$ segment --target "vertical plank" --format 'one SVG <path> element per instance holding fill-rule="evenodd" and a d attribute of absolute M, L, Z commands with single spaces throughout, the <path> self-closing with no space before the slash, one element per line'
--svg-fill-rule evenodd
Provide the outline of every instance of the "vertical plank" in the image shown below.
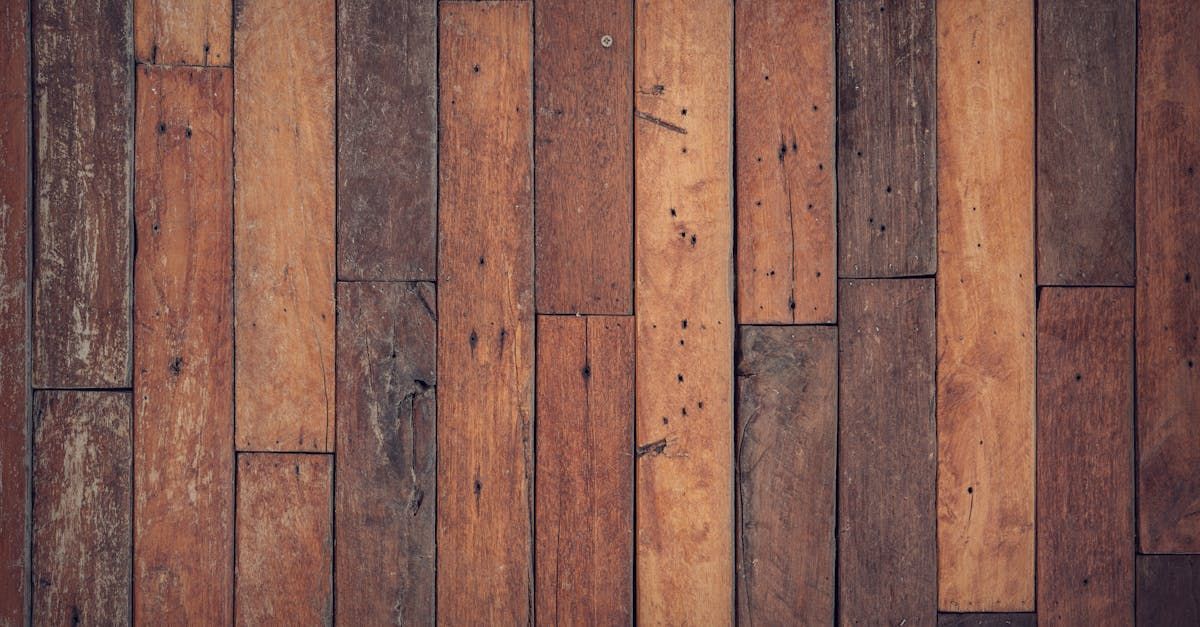
<path fill-rule="evenodd" d="M 153 623 L 169 620 L 229 624 L 232 617 L 233 491 L 232 304 L 232 72 L 228 69 L 138 67 L 136 154 L 136 217 L 138 244 L 135 272 L 134 424 L 135 492 L 134 620 Z"/>
<path fill-rule="evenodd" d="M 435 349 L 436 327 L 434 287 L 427 283 L 380 283 L 359 282 L 338 284 L 339 303 L 337 372 L 339 425 L 337 432 L 339 454 L 335 498 L 337 619 L 342 625 L 434 623 L 435 546 L 436 398 Z"/>
<path fill-rule="evenodd" d="M 1137 563 L 1136 624 L 1140 627 L 1189 627 L 1200 623 L 1200 555 L 1137 555 Z"/>
<path fill-rule="evenodd" d="M 938 615 L 938 627 L 1037 627 L 1037 615 L 1033 613 L 983 613 L 969 614 L 946 613 Z"/>
<path fill-rule="evenodd" d="M 724 0 L 637 2 L 635 57 L 635 171 L 637 471 L 637 621 L 648 624 L 681 623 L 724 624 L 733 621 L 732 398 L 733 375 L 732 246 L 732 4 Z"/>
<path fill-rule="evenodd" d="M 632 242 L 632 117 L 632 3 L 628 0 L 543 0 L 535 3 L 536 125 L 535 149 L 538 168 L 535 176 L 536 226 L 537 308 L 542 313 L 626 314 L 631 312 Z"/>
<path fill-rule="evenodd" d="M 1140 5 L 1137 221 L 1138 280 L 1137 289 L 1137 372 L 1139 471 L 1139 538 L 1143 552 L 1200 552 L 1200 473 L 1200 451 L 1194 436 L 1200 428 L 1200 287 L 1200 261 L 1195 244 L 1200 241 L 1200 189 L 1196 177 L 1200 167 L 1200 143 L 1194 139 L 1200 120 L 1200 5 L 1182 0 L 1143 0 Z"/>
<path fill-rule="evenodd" d="M 532 553 L 532 413 L 534 368 L 532 165 L 532 17 L 529 2 L 452 3 L 440 6 L 440 200 L 438 366 L 438 620 L 450 624 L 524 624 L 530 620 Z"/>
<path fill-rule="evenodd" d="M 936 618 L 935 491 L 934 370 L 935 366 L 934 285 L 930 279 L 846 281 L 840 284 L 839 375 L 839 487 L 838 540 L 840 625 L 882 622 L 889 624 L 932 624 Z"/>
<path fill-rule="evenodd" d="M 338 3 L 338 277 L 357 280 L 433 280 L 436 275 L 436 219 L 437 85 L 436 2 L 431 0 L 346 0 Z"/>
<path fill-rule="evenodd" d="M 1134 285 L 1134 281 L 1135 91 L 1136 17 L 1135 0 L 1073 0 L 1038 3 L 1037 52 L 1037 208 L 1038 283 L 1061 285 Z"/>
<path fill-rule="evenodd" d="M 1038 304 L 1037 359 L 1038 418 L 1037 525 L 1037 609 L 1044 622 L 1056 624 L 1130 624 L 1134 616 L 1133 373 L 1133 289 L 1116 288 L 1046 288 Z"/>
<path fill-rule="evenodd" d="M 965 0 L 938 4 L 938 248 L 938 554 L 939 604 L 946 611 L 1020 611 L 1034 608 L 1034 399 L 1033 60 L 1033 9 L 1031 0 Z"/>
<path fill-rule="evenodd" d="M 130 621 L 131 527 L 131 492 L 130 395 L 126 392 L 37 392 L 34 399 L 35 430 L 32 579 L 35 583 L 32 624 L 126 624 Z"/>
<path fill-rule="evenodd" d="M 738 615 L 740 624 L 781 623 L 800 625 L 832 624 L 834 620 L 834 547 L 837 429 L 837 329 L 833 327 L 772 327 L 741 327 L 737 370 L 738 400 L 737 417 L 738 561 Z"/>
<path fill-rule="evenodd" d="M 122 387 L 130 385 L 131 287 L 131 181 L 132 113 L 131 14 L 129 3 L 94 0 L 63 2 L 36 0 L 33 5 L 36 154 L 36 195 L 33 304 L 33 382 L 36 387 Z"/>
<path fill-rule="evenodd" d="M 937 232 L 934 137 L 935 111 L 935 3 L 931 0 L 898 0 L 884 3 L 861 0 L 838 1 L 838 228 L 840 275 L 844 277 L 885 277 L 932 274 L 936 269 L 935 244 Z"/>
<path fill-rule="evenodd" d="M 818 323 L 836 321 L 836 236 L 834 178 L 834 9 L 831 0 L 768 0 L 738 3 L 736 21 L 737 244 L 738 320 L 742 323 Z"/>
<path fill-rule="evenodd" d="M 232 3 L 228 0 L 133 0 L 135 24 L 134 41 L 137 60 L 142 63 L 175 65 L 228 66 L 231 62 Z"/>
<path fill-rule="evenodd" d="M 260 450 L 328 451 L 333 447 L 334 273 L 334 0 L 237 0 L 235 33 L 237 54 L 235 81 L 235 272 L 237 440 L 239 449 Z"/>

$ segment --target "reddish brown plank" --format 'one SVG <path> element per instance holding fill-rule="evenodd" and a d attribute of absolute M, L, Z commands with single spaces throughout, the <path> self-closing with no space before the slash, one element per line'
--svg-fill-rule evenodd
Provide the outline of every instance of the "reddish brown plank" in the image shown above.
<path fill-rule="evenodd" d="M 135 35 L 134 40 L 137 60 L 144 63 L 213 66 L 229 65 L 231 61 L 230 47 L 231 43 L 232 2 L 228 0 L 133 0 L 135 15 Z"/>
<path fill-rule="evenodd" d="M 1140 627 L 1191 627 L 1200 623 L 1200 555 L 1138 555 L 1137 560 L 1137 591 L 1136 601 L 1137 611 L 1136 624 Z"/>

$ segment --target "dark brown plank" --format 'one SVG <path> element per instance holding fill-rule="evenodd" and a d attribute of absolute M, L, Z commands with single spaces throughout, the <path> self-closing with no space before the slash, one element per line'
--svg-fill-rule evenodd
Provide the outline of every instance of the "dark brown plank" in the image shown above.
<path fill-rule="evenodd" d="M 436 275 L 436 111 L 437 85 L 436 2 L 428 0 L 342 0 L 338 8 L 338 276 L 343 279 L 404 280 L 433 280 Z"/>
<path fill-rule="evenodd" d="M 338 460 L 335 509 L 337 542 L 336 569 L 337 618 L 341 624 L 431 624 L 434 620 L 435 549 L 436 393 L 435 354 L 436 327 L 434 286 L 430 283 L 339 283 L 337 348 Z"/>
<path fill-rule="evenodd" d="M 971 614 L 943 613 L 938 616 L 938 627 L 1037 627 L 1037 615 L 1033 613 L 977 613 Z"/>
<path fill-rule="evenodd" d="M 934 376 L 935 360 L 933 280 L 926 279 L 841 281 L 839 295 L 841 322 L 839 333 L 839 592 L 840 622 L 844 625 L 879 622 L 890 624 L 930 624 L 936 619 L 937 601 L 935 521 L 935 481 Z"/>
<path fill-rule="evenodd" d="M 1136 624 L 1140 627 L 1193 627 L 1200 623 L 1200 555 L 1138 555 L 1137 560 L 1137 593 L 1136 601 L 1137 611 Z"/>
<path fill-rule="evenodd" d="M 837 428 L 837 328 L 826 326 L 800 327 L 741 327 L 738 369 L 737 452 L 738 615 L 740 624 L 779 623 L 799 625 L 833 624 L 834 612 L 834 546 Z"/>
<path fill-rule="evenodd" d="M 231 42 L 232 3 L 228 0 L 133 0 L 135 15 L 135 47 L 138 61 L 155 64 L 168 64 L 228 66 L 231 62 Z"/>

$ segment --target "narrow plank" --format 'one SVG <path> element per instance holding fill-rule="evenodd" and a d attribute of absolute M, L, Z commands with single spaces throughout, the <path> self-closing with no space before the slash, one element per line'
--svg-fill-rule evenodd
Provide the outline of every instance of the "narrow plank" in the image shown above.
<path fill-rule="evenodd" d="M 725 0 L 667 0 L 655 3 L 638 2 L 636 11 L 635 126 L 636 339 L 637 453 L 637 621 L 648 624 L 724 624 L 732 621 L 734 587 L 732 445 L 733 335 L 736 327 L 732 307 L 732 66 L 733 6 Z"/>
<path fill-rule="evenodd" d="M 137 60 L 142 63 L 211 66 L 226 66 L 231 64 L 232 3 L 227 0 L 134 0 L 135 24 L 134 42 Z"/>
<path fill-rule="evenodd" d="M 333 448 L 334 362 L 334 4 L 333 0 L 237 0 L 235 33 L 237 54 L 235 85 L 235 256 L 237 446 L 249 450 L 329 451 Z"/>
<path fill-rule="evenodd" d="M 738 402 L 737 416 L 738 594 L 739 624 L 780 623 L 799 625 L 834 624 L 834 543 L 837 435 L 837 328 L 831 327 L 771 327 L 741 327 L 737 370 Z"/>
<path fill-rule="evenodd" d="M 950 611 L 1026 611 L 1034 605 L 1034 271 L 1033 184 L 1034 127 L 1033 8 L 1031 0 L 967 0 L 938 3 L 938 196 L 939 200 L 938 345 L 938 569 L 940 609 Z"/>
<path fill-rule="evenodd" d="M 532 171 L 532 18 L 529 2 L 455 3 L 440 5 L 440 200 L 438 366 L 438 621 L 450 624 L 526 624 L 530 619 L 532 602 L 532 466 L 534 347 Z"/>
<path fill-rule="evenodd" d="M 124 387 L 131 384 L 131 211 L 133 78 L 130 48 L 131 14 L 129 3 L 82 0 L 67 2 L 36 0 L 33 4 L 34 75 L 36 95 L 36 193 L 33 294 L 33 382 L 35 387 Z"/>
<path fill-rule="evenodd" d="M 139 622 L 231 623 L 232 613 L 233 496 L 232 204 L 232 71 L 222 68 L 138 66 L 136 153 L 136 217 L 138 245 L 135 268 L 134 431 L 135 504 L 134 617 Z"/>
<path fill-rule="evenodd" d="M 1072 0 L 1038 3 L 1037 52 L 1037 208 L 1038 284 L 1073 285 L 1134 285 L 1135 99 L 1136 12 L 1134 0 Z"/>
<path fill-rule="evenodd" d="M 969 614 L 943 613 L 938 616 L 938 627 L 1037 627 L 1037 615 L 1033 613 L 981 613 Z"/>
<path fill-rule="evenodd" d="M 846 280 L 840 284 L 839 381 L 839 463 L 838 556 L 840 625 L 882 622 L 889 624 L 932 624 L 936 618 L 935 493 L 934 370 L 935 366 L 934 285 L 930 279 Z"/>
<path fill-rule="evenodd" d="M 1056 624 L 1131 624 L 1134 614 L 1133 378 L 1133 290 L 1120 288 L 1048 288 L 1042 292 L 1038 307 L 1037 548 L 1037 607 L 1043 621 Z"/>
<path fill-rule="evenodd" d="M 935 3 L 931 0 L 899 0 L 883 3 L 854 0 L 837 3 L 838 11 L 838 220 L 840 275 L 844 277 L 889 277 L 933 274 L 936 268 L 935 244 L 937 232 L 934 129 L 935 119 L 935 35 Z"/>
<path fill-rule="evenodd" d="M 32 580 L 36 583 L 33 602 L 32 624 L 126 624 L 130 622 L 131 530 L 131 454 L 130 431 L 131 400 L 128 392 L 37 392 L 34 397 L 34 435 Z"/>
<path fill-rule="evenodd" d="M 736 28 L 737 237 L 738 319 L 740 323 L 826 323 L 835 321 L 837 264 L 834 177 L 834 8 L 830 0 L 769 0 L 737 3 Z"/>
<path fill-rule="evenodd" d="M 1200 623 L 1200 555 L 1137 555 L 1137 563 L 1136 624 L 1140 627 L 1189 627 Z"/>
<path fill-rule="evenodd" d="M 633 518 L 633 464 L 630 452 L 633 445 L 634 326 L 632 317 L 586 317 L 543 316 L 538 318 L 537 391 L 536 612 L 540 622 L 604 625 L 629 624 L 632 618 Z"/>
<path fill-rule="evenodd" d="M 436 328 L 434 285 L 427 283 L 355 283 L 339 283 L 337 389 L 339 424 L 337 432 L 339 455 L 335 497 L 337 622 L 349 625 L 434 623 L 435 546 L 436 400 L 435 346 Z"/>
<path fill-rule="evenodd" d="M 632 117 L 632 3 L 627 0 L 543 0 L 535 3 L 536 153 L 535 197 L 537 206 L 536 225 L 537 308 L 542 313 L 628 314 L 632 307 Z"/>
<path fill-rule="evenodd" d="M 436 277 L 437 31 L 437 3 L 429 0 L 346 0 L 338 3 L 338 277 L 357 280 L 432 280 Z"/>
<path fill-rule="evenodd" d="M 1139 539 L 1143 552 L 1200 552 L 1200 473 L 1200 451 L 1194 436 L 1200 428 L 1200 298 L 1200 259 L 1195 248 L 1200 239 L 1200 191 L 1195 174 L 1200 168 L 1200 146 L 1193 139 L 1200 124 L 1200 5 L 1182 0 L 1143 0 L 1140 5 L 1137 219 L 1138 278 L 1137 293 L 1137 351 Z"/>

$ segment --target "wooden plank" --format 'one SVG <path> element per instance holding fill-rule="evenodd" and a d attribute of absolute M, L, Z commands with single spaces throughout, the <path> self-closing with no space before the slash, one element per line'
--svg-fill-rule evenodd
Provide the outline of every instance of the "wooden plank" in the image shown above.
<path fill-rule="evenodd" d="M 935 244 L 937 232 L 934 137 L 936 68 L 934 24 L 935 4 L 932 0 L 900 0 L 884 3 L 856 0 L 838 3 L 838 232 L 841 277 L 889 277 L 933 274 L 936 268 Z"/>
<path fill-rule="evenodd" d="M 588 317 L 542 316 L 538 318 L 537 395 L 536 612 L 540 622 L 593 624 L 629 624 L 632 618 L 633 524 L 633 465 L 630 452 L 633 445 L 634 323 L 632 317 Z"/>
<path fill-rule="evenodd" d="M 731 254 L 732 246 L 732 66 L 733 7 L 727 0 L 669 0 L 637 4 L 635 56 L 635 163 L 637 474 L 637 622 L 649 624 L 723 624 L 732 621 L 734 588 L 732 448 L 733 333 Z"/>
<path fill-rule="evenodd" d="M 1037 607 L 1043 621 L 1056 624 L 1131 624 L 1134 615 L 1133 372 L 1133 290 L 1120 288 L 1046 288 L 1038 304 L 1037 359 L 1038 420 Z"/>
<path fill-rule="evenodd" d="M 943 613 L 938 616 L 938 627 L 1037 627 L 1037 615 L 1033 613 L 979 613 L 971 614 Z"/>
<path fill-rule="evenodd" d="M 344 0 L 338 4 L 338 277 L 357 280 L 433 280 L 436 276 L 437 45 L 436 41 L 437 3 L 429 0 Z"/>
<path fill-rule="evenodd" d="M 131 15 L 129 3 L 82 0 L 67 2 L 36 0 L 33 5 L 36 154 L 36 193 L 33 294 L 33 382 L 35 387 L 124 387 L 131 384 L 131 209 L 133 81 L 130 45 Z"/>
<path fill-rule="evenodd" d="M 1037 53 L 1037 208 L 1038 283 L 1061 285 L 1134 285 L 1135 97 L 1136 14 L 1135 0 L 1073 0 L 1066 2 L 1038 2 Z"/>
<path fill-rule="evenodd" d="M 165 68 L 142 65 L 138 67 L 136 154 L 136 216 L 138 247 L 135 270 L 134 431 L 135 505 L 134 618 L 141 622 L 183 621 L 227 625 L 232 617 L 233 492 L 232 207 L 232 70 L 183 67 Z"/>
<path fill-rule="evenodd" d="M 239 625 L 268 623 L 280 620 L 299 625 L 331 625 L 333 606 L 332 583 L 332 495 L 333 455 L 322 454 L 275 453 L 243 453 L 238 455 L 237 500 L 236 621 Z"/>
<path fill-rule="evenodd" d="M 231 49 L 232 3 L 227 0 L 133 0 L 135 16 L 134 44 L 138 62 L 154 64 L 214 66 L 228 66 L 231 62 Z"/>
<path fill-rule="evenodd" d="M 1193 139 L 1200 124 L 1200 5 L 1182 0 L 1142 0 L 1140 9 L 1137 219 L 1138 278 L 1137 293 L 1137 351 L 1139 539 L 1143 552 L 1200 552 L 1200 472 L 1200 450 L 1194 437 L 1200 428 L 1200 337 L 1200 259 L 1195 248 L 1200 239 L 1200 191 L 1195 174 L 1200 168 L 1200 146 Z"/>
<path fill-rule="evenodd" d="M 334 0 L 237 0 L 235 34 L 238 57 L 235 81 L 235 258 L 237 446 L 246 450 L 328 451 L 333 448 L 334 367 Z"/>
<path fill-rule="evenodd" d="M 338 358 L 338 461 L 335 508 L 337 541 L 336 584 L 338 622 L 350 625 L 432 623 L 434 619 L 435 549 L 436 400 L 435 345 L 436 338 L 435 295 L 432 283 L 339 283 Z"/>
<path fill-rule="evenodd" d="M 54 392 L 37 392 L 34 397 L 34 432 L 32 578 L 35 583 L 32 624 L 128 624 L 130 620 L 131 532 L 131 454 L 130 431 L 131 400 L 128 392 Z"/>
<path fill-rule="evenodd" d="M 940 609 L 950 611 L 1022 611 L 1034 608 L 1034 287 L 1033 168 L 1034 143 L 1033 80 L 1033 13 L 1031 0 L 965 0 L 938 4 L 938 172 L 939 188 L 938 357 L 938 569 Z"/>
<path fill-rule="evenodd" d="M 1189 627 L 1200 623 L 1200 555 L 1137 555 L 1137 563 L 1136 624 L 1140 627 Z"/>
<path fill-rule="evenodd" d="M 831 1 L 768 0 L 736 4 L 736 71 L 738 320 L 742 323 L 826 323 L 836 321 L 836 289 L 837 265 L 834 178 L 834 9 Z"/>
<path fill-rule="evenodd" d="M 542 313 L 628 314 L 632 309 L 632 116 L 632 3 L 627 0 L 542 0 L 535 3 L 536 157 L 535 195 L 537 208 L 536 225 L 537 309 Z"/>
<path fill-rule="evenodd" d="M 934 341 L 934 284 L 928 279 L 846 280 L 840 284 L 839 377 L 839 479 L 838 540 L 840 625 L 882 622 L 889 624 L 931 624 L 936 618 L 935 520 Z"/>
<path fill-rule="evenodd" d="M 532 468 L 534 345 L 532 170 L 532 11 L 528 2 L 464 3 L 440 5 L 440 200 L 438 366 L 438 620 L 450 624 L 526 624 L 532 603 Z"/>
<path fill-rule="evenodd" d="M 815 327 L 741 327 L 737 371 L 738 396 L 737 427 L 738 581 L 738 616 L 740 624 L 781 623 L 800 625 L 830 624 L 834 623 L 834 546 L 837 434 L 837 328 L 827 326 Z"/>

